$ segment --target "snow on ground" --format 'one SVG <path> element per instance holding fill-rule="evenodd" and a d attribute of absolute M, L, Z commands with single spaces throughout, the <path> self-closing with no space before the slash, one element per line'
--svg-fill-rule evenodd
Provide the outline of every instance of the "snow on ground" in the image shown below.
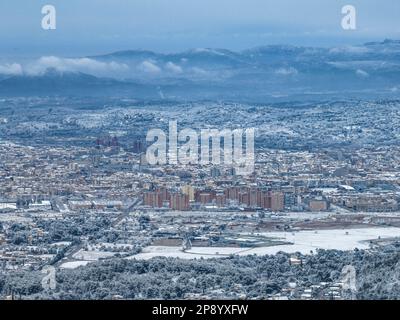
<path fill-rule="evenodd" d="M 223 257 L 231 254 L 244 255 L 257 254 L 255 255 L 275 254 L 280 251 L 289 253 L 300 252 L 304 254 L 308 254 L 312 251 L 316 252 L 316 249 L 334 249 L 346 251 L 357 248 L 366 250 L 369 246 L 368 240 L 378 239 L 379 237 L 383 238 L 400 237 L 400 228 L 390 227 L 388 228 L 378 227 L 372 228 L 350 229 L 300 231 L 298 232 L 272 232 L 260 233 L 261 235 L 289 242 L 293 244 L 271 246 L 267 247 L 247 248 L 219 247 L 194 247 L 190 250 L 183 252 L 180 246 L 151 246 L 144 248 L 142 252 L 136 255 L 128 257 L 127 259 L 142 259 L 146 260 L 158 256 L 182 258 L 185 259 Z"/>
<path fill-rule="evenodd" d="M 33 220 L 32 219 L 27 217 L 20 216 L 20 215 L 5 213 L 0 213 L 0 222 L 7 222 L 24 223 L 28 223 Z"/>
<path fill-rule="evenodd" d="M 286 219 L 304 221 L 302 220 L 308 219 L 313 220 L 318 219 L 322 219 L 327 218 L 331 216 L 335 216 L 337 214 L 330 212 L 288 212 L 286 213 L 281 213 L 275 214 L 275 217 L 282 219 Z"/>
<path fill-rule="evenodd" d="M 232 248 L 200 247 L 196 247 L 194 251 L 196 252 L 196 253 L 183 252 L 181 247 L 175 246 L 151 246 L 144 248 L 142 252 L 136 255 L 125 258 L 130 259 L 147 260 L 152 258 L 161 256 L 166 257 L 170 257 L 186 259 L 204 258 L 223 257 L 219 255 L 215 252 L 226 253 L 228 252 L 224 249 L 233 249 L 231 253 L 234 253 L 238 251 L 238 248 Z M 198 253 L 197 254 L 197 250 L 199 250 L 206 253 Z"/>
<path fill-rule="evenodd" d="M 76 268 L 80 266 L 84 266 L 91 262 L 98 261 L 99 259 L 103 259 L 112 257 L 116 254 L 112 252 L 96 251 L 95 250 L 87 251 L 81 249 L 72 256 L 73 259 L 76 259 L 76 261 L 72 261 L 66 262 L 60 265 L 60 268 L 68 269 L 72 269 Z"/>
<path fill-rule="evenodd" d="M 75 259 L 79 260 L 96 261 L 103 258 L 107 258 L 111 257 L 115 255 L 116 254 L 112 252 L 98 251 L 88 251 L 80 250 L 74 254 L 73 257 Z"/>
<path fill-rule="evenodd" d="M 378 239 L 379 237 L 383 238 L 400 237 L 400 228 L 392 227 L 387 228 L 379 227 L 374 227 L 372 228 L 348 229 L 322 230 L 316 230 L 293 232 L 277 232 L 261 233 L 261 234 L 269 237 L 280 238 L 285 241 L 293 243 L 293 245 L 286 245 L 263 248 L 256 248 L 250 251 L 252 253 L 268 254 L 275 253 L 279 251 L 308 253 L 312 250 L 319 248 L 324 249 L 351 250 L 356 248 L 363 249 L 367 249 L 369 246 L 368 240 Z"/>
<path fill-rule="evenodd" d="M 97 247 L 101 247 L 103 246 L 107 248 L 116 249 L 123 249 L 127 248 L 131 249 L 135 246 L 131 244 L 121 243 L 112 243 L 102 242 L 97 245 Z"/>
<path fill-rule="evenodd" d="M 66 262 L 60 265 L 60 268 L 65 269 L 73 269 L 77 268 L 81 266 L 86 266 L 91 261 L 69 261 L 71 262 Z"/>
<path fill-rule="evenodd" d="M 71 245 L 72 242 L 68 241 L 61 241 L 57 242 L 51 243 L 52 246 L 67 246 Z"/>

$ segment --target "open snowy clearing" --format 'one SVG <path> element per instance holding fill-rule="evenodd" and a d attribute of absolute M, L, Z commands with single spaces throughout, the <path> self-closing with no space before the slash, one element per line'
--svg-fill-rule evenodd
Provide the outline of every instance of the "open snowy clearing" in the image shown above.
<path fill-rule="evenodd" d="M 72 258 L 79 260 L 93 261 L 97 261 L 97 260 L 111 257 L 115 255 L 116 254 L 112 252 L 98 251 L 90 251 L 80 250 L 72 256 L 74 257 Z"/>
<path fill-rule="evenodd" d="M 325 230 L 319 230 L 292 232 L 273 232 L 259 233 L 262 235 L 290 242 L 291 244 L 252 248 L 226 247 L 194 247 L 190 250 L 183 252 L 180 246 L 151 246 L 144 248 L 142 252 L 136 255 L 128 257 L 128 259 L 149 259 L 160 256 L 167 257 L 173 257 L 186 259 L 224 257 L 231 254 L 242 255 L 249 255 L 254 254 L 258 255 L 275 254 L 280 251 L 289 253 L 300 252 L 304 254 L 308 254 L 312 251 L 314 252 L 318 249 L 334 249 L 346 251 L 356 249 L 365 249 L 369 248 L 369 240 L 389 238 L 396 237 L 400 237 L 400 228 L 391 227 L 387 228 L 376 227 L 376 228 L 347 229 Z"/>
<path fill-rule="evenodd" d="M 60 268 L 65 269 L 73 269 L 77 268 L 81 266 L 86 266 L 91 261 L 69 261 L 71 262 L 66 262 L 61 265 Z"/>

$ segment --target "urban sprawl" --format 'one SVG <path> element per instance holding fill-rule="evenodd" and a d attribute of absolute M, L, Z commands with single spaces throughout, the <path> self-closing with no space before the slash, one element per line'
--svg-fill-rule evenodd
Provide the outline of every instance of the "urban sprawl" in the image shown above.
<path fill-rule="evenodd" d="M 301 268 L 321 250 L 364 250 L 371 252 L 397 243 L 400 229 L 400 149 L 399 142 L 400 101 L 362 101 L 290 104 L 252 105 L 214 102 L 142 104 L 134 101 L 105 99 L 18 98 L 0 100 L 0 274 L 6 277 L 26 276 L 25 272 L 40 272 L 45 266 L 53 266 L 59 273 L 76 271 L 115 261 L 151 263 L 160 257 L 186 263 L 201 260 L 217 264 L 224 259 L 259 259 L 266 255 L 286 254 L 284 261 L 293 268 Z M 177 121 L 179 127 L 229 129 L 255 128 L 255 161 L 253 174 L 239 175 L 233 166 L 206 164 L 175 164 L 149 165 L 146 155 L 146 132 L 153 128 L 167 128 L 169 121 Z M 298 281 L 294 273 L 287 284 L 255 294 L 239 281 L 227 291 L 222 284 L 196 285 L 182 291 L 180 298 L 190 298 L 343 299 L 343 283 L 337 274 L 331 280 L 316 278 L 312 281 Z M 42 294 L 42 287 L 27 288 L 3 284 L 0 277 L 1 297 L 5 299 L 33 297 Z M 103 298 L 166 298 L 163 294 L 144 293 L 138 288 L 132 296 L 115 289 Z"/>

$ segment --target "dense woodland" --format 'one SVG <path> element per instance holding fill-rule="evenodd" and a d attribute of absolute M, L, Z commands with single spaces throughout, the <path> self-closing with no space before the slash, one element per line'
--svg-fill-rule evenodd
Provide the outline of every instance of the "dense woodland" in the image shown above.
<path fill-rule="evenodd" d="M 312 255 L 298 255 L 303 261 L 303 265 L 290 265 L 290 255 L 281 253 L 271 256 L 247 256 L 243 257 L 233 256 L 224 259 L 194 260 L 184 260 L 172 258 L 154 258 L 148 261 L 113 259 L 91 264 L 71 270 L 58 270 L 57 275 L 57 288 L 51 292 L 43 290 L 41 284 L 42 275 L 39 271 L 9 272 L 0 276 L 0 291 L 3 296 L 14 292 L 15 298 L 28 299 L 111 299 L 115 294 L 127 299 L 181 299 L 192 293 L 206 294 L 217 288 L 221 292 L 237 292 L 245 293 L 246 298 L 265 298 L 288 287 L 288 282 L 296 282 L 299 289 L 321 282 L 334 282 L 339 280 L 342 268 L 346 265 L 353 265 L 357 272 L 357 299 L 400 299 L 400 244 L 397 243 L 375 251 L 367 250 L 356 250 L 349 252 L 330 250 L 319 250 Z"/>

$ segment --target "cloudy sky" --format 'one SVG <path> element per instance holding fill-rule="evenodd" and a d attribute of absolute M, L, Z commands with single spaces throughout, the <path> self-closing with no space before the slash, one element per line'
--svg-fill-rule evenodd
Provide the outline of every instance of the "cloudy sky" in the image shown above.
<path fill-rule="evenodd" d="M 395 0 L 229 0 L 47 0 L 0 0 L 0 56 L 28 56 L 55 55 L 74 56 L 96 54 L 128 49 L 147 49 L 164 52 L 178 51 L 198 47 L 213 47 L 239 50 L 260 45 L 275 44 L 318 45 L 323 46 L 361 43 L 367 41 L 388 38 L 400 39 L 400 1 Z M 341 7 L 347 4 L 353 4 L 357 10 L 357 31 L 344 31 L 341 27 Z M 41 7 L 46 4 L 53 4 L 57 10 L 57 30 L 45 31 L 41 28 Z"/>

